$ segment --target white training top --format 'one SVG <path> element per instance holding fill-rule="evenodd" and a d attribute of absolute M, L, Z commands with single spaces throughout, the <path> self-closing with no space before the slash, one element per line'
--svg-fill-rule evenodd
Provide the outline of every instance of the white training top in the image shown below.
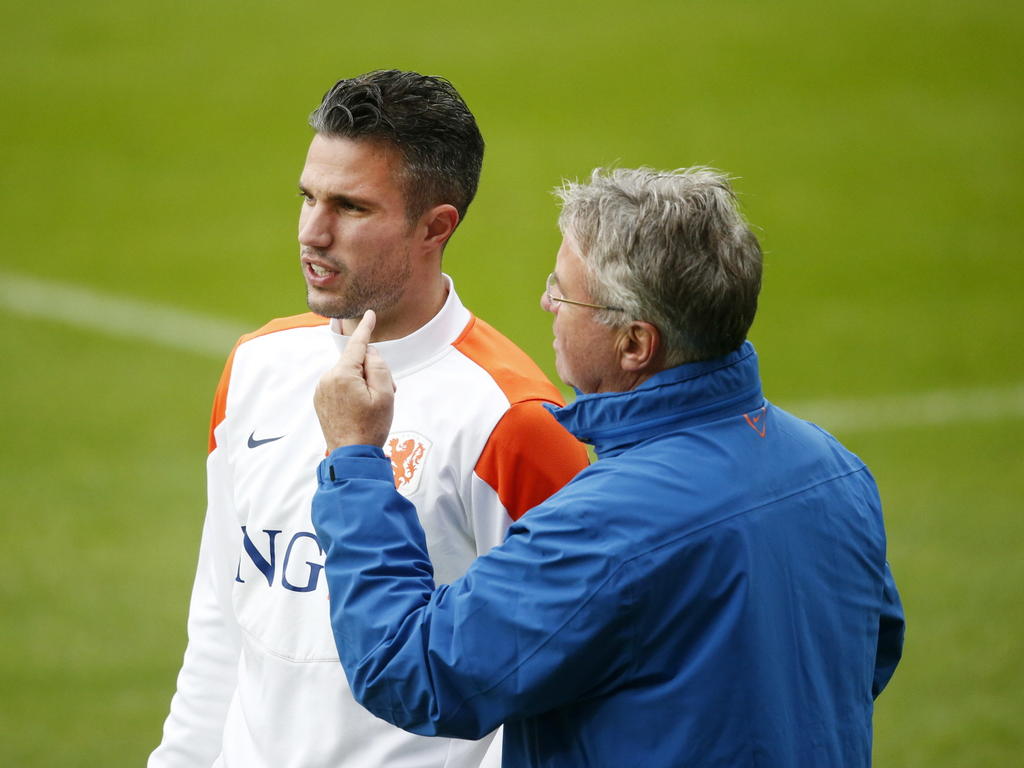
<path fill-rule="evenodd" d="M 231 766 L 235 768 L 473 768 L 480 765 L 491 737 L 477 742 L 415 736 L 377 719 L 355 703 L 340 664 L 330 624 L 323 556 L 310 519 L 310 505 L 325 444 L 311 401 L 321 373 L 334 364 L 347 341 L 337 322 L 307 313 L 273 322 L 240 340 L 227 363 L 214 403 L 208 462 L 208 504 L 188 622 L 189 641 L 161 743 L 149 758 L 149 768 Z M 451 286 L 444 308 L 426 325 L 406 338 L 374 344 L 391 368 L 397 385 L 393 427 L 387 445 L 398 489 L 415 503 L 424 528 L 438 584 L 460 577 L 474 558 L 501 541 L 508 524 L 562 486 L 587 462 L 585 450 L 540 405 L 544 402 L 561 403 L 560 395 L 533 362 L 510 341 L 465 309 Z"/>

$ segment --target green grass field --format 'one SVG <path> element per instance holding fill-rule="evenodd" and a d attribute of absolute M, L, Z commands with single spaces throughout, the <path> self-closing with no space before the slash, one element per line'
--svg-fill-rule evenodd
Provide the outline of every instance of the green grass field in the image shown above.
<path fill-rule="evenodd" d="M 446 75 L 476 112 L 489 147 L 479 196 L 445 258 L 466 303 L 521 344 L 553 374 L 548 320 L 536 304 L 559 241 L 551 188 L 598 165 L 715 166 L 731 172 L 766 251 L 765 287 L 752 337 L 762 356 L 766 394 L 784 406 L 810 402 L 877 474 L 886 504 L 891 559 L 909 617 L 905 660 L 876 708 L 876 765 L 939 768 L 1015 765 L 1024 749 L 1024 621 L 1020 608 L 1024 571 L 1024 409 L 1020 251 L 1024 236 L 1024 110 L 1019 96 L 1024 10 L 1012 3 L 911 0 L 885 9 L 855 2 L 521 2 L 493 8 L 453 2 L 362 4 L 213 1 L 203 3 L 58 1 L 7 8 L 0 29 L 0 387 L 4 414 L 0 464 L 4 556 L 0 595 L 0 766 L 135 766 L 157 742 L 184 646 L 184 624 L 205 500 L 203 477 L 208 406 L 231 338 L 211 332 L 200 351 L 101 330 L 99 319 L 121 299 L 211 316 L 243 329 L 305 309 L 297 259 L 295 186 L 309 137 L 304 118 L 335 78 L 395 66 Z M 113 296 L 97 308 L 82 297 Z"/>

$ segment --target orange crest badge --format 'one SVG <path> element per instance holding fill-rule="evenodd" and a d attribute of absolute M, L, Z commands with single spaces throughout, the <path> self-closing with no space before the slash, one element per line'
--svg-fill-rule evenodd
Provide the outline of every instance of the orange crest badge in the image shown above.
<path fill-rule="evenodd" d="M 384 447 L 384 453 L 390 458 L 396 489 L 405 495 L 410 495 L 416 491 L 420 482 L 422 467 L 426 456 L 432 446 L 431 442 L 421 435 L 414 432 L 398 432 L 390 435 Z"/>

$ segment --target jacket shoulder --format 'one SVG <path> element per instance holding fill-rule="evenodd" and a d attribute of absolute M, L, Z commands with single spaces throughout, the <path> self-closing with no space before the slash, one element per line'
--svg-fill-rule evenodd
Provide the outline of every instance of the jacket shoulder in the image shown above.
<path fill-rule="evenodd" d="M 278 332 L 300 328 L 321 326 L 330 323 L 329 319 L 310 312 L 272 319 L 260 328 L 241 337 L 235 347 L 250 340 Z"/>

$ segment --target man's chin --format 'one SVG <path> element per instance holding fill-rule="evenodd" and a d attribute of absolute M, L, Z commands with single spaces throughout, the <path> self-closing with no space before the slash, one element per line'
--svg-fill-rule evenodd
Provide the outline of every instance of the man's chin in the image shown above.
<path fill-rule="evenodd" d="M 337 300 L 330 297 L 319 296 L 312 288 L 307 292 L 307 306 L 312 313 L 328 318 L 337 319 L 343 319 L 354 316 L 346 312 L 347 308 Z"/>
<path fill-rule="evenodd" d="M 556 361 L 556 374 L 561 382 L 565 385 L 571 388 L 575 389 L 575 385 L 572 383 L 571 378 L 567 373 L 568 372 L 563 371 Z"/>

